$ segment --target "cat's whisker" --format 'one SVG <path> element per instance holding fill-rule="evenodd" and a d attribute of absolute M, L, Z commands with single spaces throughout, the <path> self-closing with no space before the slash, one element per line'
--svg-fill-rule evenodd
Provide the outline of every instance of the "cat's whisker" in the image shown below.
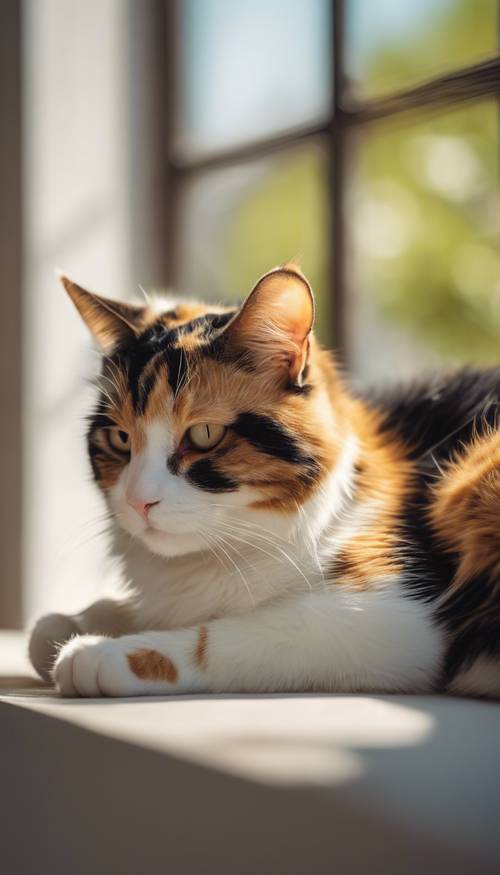
<path fill-rule="evenodd" d="M 217 536 L 224 544 L 232 549 L 249 568 L 253 569 L 256 567 L 254 562 L 253 564 L 246 555 L 239 550 L 231 543 L 231 537 L 228 532 L 220 533 L 222 532 L 217 532 Z"/>
<path fill-rule="evenodd" d="M 274 554 L 270 553 L 263 548 L 251 541 L 244 539 L 238 529 L 233 528 L 228 526 L 224 526 L 224 532 L 226 535 L 234 540 L 236 540 L 249 546 L 253 549 L 257 550 L 270 557 L 274 559 L 275 558 Z"/>
<path fill-rule="evenodd" d="M 441 476 L 444 476 L 444 472 L 442 467 L 437 461 L 434 455 L 431 452 L 430 457 L 433 463 L 436 467 L 438 471 Z"/>
<path fill-rule="evenodd" d="M 102 382 L 108 383 L 112 386 L 113 391 L 119 395 L 120 391 L 120 388 L 116 382 L 112 378 L 105 374 L 101 374 L 96 378 L 95 383 L 99 389 L 103 392 L 109 390 L 105 390 L 103 386 L 100 386 Z"/>
<path fill-rule="evenodd" d="M 242 537 L 251 538 L 255 539 L 274 549 L 278 552 L 282 551 L 285 552 L 274 540 L 257 532 L 252 532 L 245 528 L 240 527 L 236 524 L 225 521 L 220 523 L 228 533 L 235 533 Z M 262 549 L 257 547 L 253 541 L 252 544 L 257 549 Z"/>
<path fill-rule="evenodd" d="M 263 534 L 258 530 L 258 527 L 254 529 L 244 525 L 237 519 L 219 521 L 227 527 L 232 527 L 235 531 L 239 530 L 241 534 L 254 537 L 278 549 L 284 549 L 277 542 L 277 538 L 274 537 L 273 532 L 271 535 Z M 282 539 L 282 543 L 285 543 L 287 547 L 292 548 L 294 545 L 290 541 Z M 298 558 L 297 556 L 297 561 L 301 561 Z"/>
<path fill-rule="evenodd" d="M 283 562 L 282 557 L 277 557 L 257 545 L 245 540 L 244 540 L 233 534 L 227 534 L 227 538 L 224 540 L 227 546 L 231 545 L 231 549 L 236 550 L 234 546 L 233 541 L 244 544 L 250 547 L 253 552 L 260 553 L 270 558 L 274 562 Z M 259 568 L 259 562 L 256 556 L 256 563 L 250 563 L 248 559 L 245 556 L 245 561 L 250 568 Z M 276 588 L 273 584 L 272 576 L 266 579 L 267 586 L 274 591 Z M 279 585 L 277 585 L 277 590 L 279 590 Z"/>
<path fill-rule="evenodd" d="M 315 538 L 305 512 L 296 500 L 295 502 L 298 513 L 302 520 L 308 534 L 309 546 L 308 552 L 320 575 L 324 584 L 326 584 L 317 549 L 317 542 Z"/>
<path fill-rule="evenodd" d="M 176 399 L 182 387 L 182 383 L 185 381 L 185 376 L 181 379 L 183 363 L 186 370 L 187 366 L 187 358 L 184 351 L 183 347 L 181 345 L 180 350 L 178 366 L 176 382 L 176 386 L 174 392 L 174 400 Z"/>
<path fill-rule="evenodd" d="M 104 396 L 104 399 L 110 407 L 114 406 L 116 402 L 116 397 L 114 398 L 109 391 L 102 386 L 97 386 L 99 393 L 100 391 L 101 399 L 102 401 L 102 396 Z"/>
<path fill-rule="evenodd" d="M 227 567 L 222 558 L 218 554 L 215 549 L 210 543 L 207 533 L 202 532 L 200 528 L 198 528 L 197 533 L 205 543 L 209 551 L 214 557 L 222 566 L 223 568 L 227 570 Z"/>
<path fill-rule="evenodd" d="M 273 537 L 282 541 L 287 544 L 290 544 L 290 540 L 270 529 L 265 528 L 260 524 L 253 521 L 245 520 L 239 516 L 233 514 L 233 508 L 230 508 L 231 514 L 231 522 L 237 522 L 241 525 L 250 528 L 259 530 Z M 227 505 L 212 503 L 210 507 L 222 508 L 227 511 L 228 507 Z"/>
<path fill-rule="evenodd" d="M 99 526 L 110 523 L 112 519 L 112 513 L 104 513 L 77 525 L 67 534 L 64 543 L 59 546 L 62 554 L 66 553 L 68 551 L 75 549 L 80 545 L 80 540 L 74 540 L 84 535 L 84 537 L 91 527 Z M 97 533 L 89 532 L 89 536 L 92 536 Z"/>
<path fill-rule="evenodd" d="M 106 534 L 110 535 L 110 528 L 107 526 L 87 536 L 61 550 L 59 557 L 59 562 L 64 556 L 79 550 Z"/>
<path fill-rule="evenodd" d="M 254 530 L 246 525 L 244 525 L 237 518 L 230 521 L 226 520 L 220 521 L 221 524 L 234 531 L 238 531 L 241 534 L 255 538 L 257 538 L 275 549 L 284 553 L 288 556 L 283 547 L 276 543 L 276 539 L 271 533 L 271 537 L 262 534 L 257 528 Z M 289 541 L 283 542 L 290 548 L 294 545 Z M 295 561 L 300 562 L 300 558 L 297 556 Z"/>
<path fill-rule="evenodd" d="M 238 565 L 229 554 L 223 545 L 223 542 L 227 546 L 231 548 L 229 544 L 219 535 L 215 537 L 217 537 L 217 544 L 227 558 L 231 563 L 240 577 L 246 589 L 251 602 L 253 607 L 255 607 L 255 601 L 246 578 Z"/>
<path fill-rule="evenodd" d="M 142 294 L 143 294 L 145 301 L 148 306 L 151 306 L 152 302 L 151 297 L 140 283 L 137 283 L 138 287 Z"/>
<path fill-rule="evenodd" d="M 271 543 L 270 545 L 274 547 L 282 557 L 284 557 L 296 570 L 306 583 L 309 590 L 312 590 L 311 583 L 299 566 L 289 555 L 285 550 L 279 546 Z M 239 535 L 234 535 L 234 529 L 232 532 L 228 527 L 228 536 L 236 540 L 246 544 L 254 549 L 259 551 L 273 559 L 276 560 L 276 556 L 270 553 L 260 546 L 254 543 L 244 539 Z"/>
<path fill-rule="evenodd" d="M 206 527 L 202 529 L 199 526 L 198 530 L 200 534 L 203 534 L 205 541 L 211 544 L 217 559 L 222 564 L 225 569 L 229 568 L 228 567 L 221 556 L 216 553 L 217 548 L 220 546 L 218 540 L 217 535 L 213 531 L 209 531 Z"/>

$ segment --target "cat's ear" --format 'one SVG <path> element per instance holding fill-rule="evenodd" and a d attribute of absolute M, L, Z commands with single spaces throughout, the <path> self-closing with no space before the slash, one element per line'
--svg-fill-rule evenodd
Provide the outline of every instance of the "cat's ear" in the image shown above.
<path fill-rule="evenodd" d="M 287 372 L 289 380 L 294 384 L 301 385 L 303 372 L 307 361 L 310 335 L 313 327 L 315 311 L 314 299 L 311 287 L 299 268 L 291 263 L 268 272 L 260 279 L 226 330 L 226 340 L 252 360 L 256 365 L 273 366 Z"/>
<path fill-rule="evenodd" d="M 146 308 L 141 306 L 110 300 L 85 290 L 61 273 L 59 277 L 68 294 L 97 343 L 105 354 L 109 354 L 118 346 L 136 337 L 144 327 Z"/>

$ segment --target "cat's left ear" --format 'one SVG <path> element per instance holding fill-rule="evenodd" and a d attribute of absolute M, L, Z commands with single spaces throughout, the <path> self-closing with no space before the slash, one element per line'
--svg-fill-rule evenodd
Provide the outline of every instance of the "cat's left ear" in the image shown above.
<path fill-rule="evenodd" d="M 260 279 L 226 330 L 226 338 L 235 350 L 258 366 L 279 368 L 293 384 L 302 385 L 302 376 L 307 361 L 311 331 L 314 323 L 315 309 L 314 299 L 311 287 L 299 268 L 291 263 L 268 272 Z"/>
<path fill-rule="evenodd" d="M 116 347 L 138 336 L 144 328 L 147 308 L 142 306 L 111 300 L 85 290 L 65 276 L 61 274 L 59 278 L 86 325 L 103 352 L 108 355 L 112 353 Z"/>

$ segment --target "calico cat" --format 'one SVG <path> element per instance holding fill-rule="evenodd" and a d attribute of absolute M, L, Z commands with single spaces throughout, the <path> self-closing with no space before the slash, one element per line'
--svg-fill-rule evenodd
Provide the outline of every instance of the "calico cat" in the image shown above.
<path fill-rule="evenodd" d="M 286 265 L 263 276 L 239 310 L 187 302 L 134 305 L 116 302 L 88 293 L 63 276 L 64 286 L 103 352 L 98 403 L 88 422 L 88 450 L 95 479 L 105 496 L 113 519 L 114 550 L 123 561 L 126 589 L 120 599 L 102 599 L 76 616 L 50 615 L 38 621 L 30 641 L 31 662 L 43 677 L 52 677 L 63 696 L 116 696 L 239 691 L 436 691 L 489 696 L 500 696 L 500 370 L 468 371 L 381 396 L 362 397 L 349 391 L 332 358 L 313 337 L 314 301 L 310 285 L 296 265 Z"/>

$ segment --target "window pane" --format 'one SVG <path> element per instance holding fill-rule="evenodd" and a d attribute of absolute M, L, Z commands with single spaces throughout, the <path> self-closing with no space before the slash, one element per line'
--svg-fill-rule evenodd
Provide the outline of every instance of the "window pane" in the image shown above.
<path fill-rule="evenodd" d="M 498 181 L 498 113 L 496 103 L 485 101 L 409 124 L 382 123 L 359 133 L 349 199 L 351 255 L 350 330 L 354 369 L 361 375 L 399 376 L 424 369 L 441 360 L 498 363 L 500 347 L 500 196 Z"/>
<path fill-rule="evenodd" d="M 347 4 L 346 39 L 346 70 L 353 96 L 366 98 L 381 95 L 413 86 L 424 80 L 482 60 L 498 52 L 498 0 L 377 0 L 350 0 Z"/>
<path fill-rule="evenodd" d="M 318 305 L 317 323 L 319 336 L 327 339 L 329 332 L 329 316 L 326 274 L 326 251 L 328 231 L 324 155 L 319 147 L 311 146 L 306 149 L 287 151 L 279 156 L 201 175 L 191 182 L 185 192 L 182 214 L 181 267 L 181 288 L 186 293 L 210 300 L 237 301 L 247 294 L 261 275 L 274 266 L 292 259 L 299 261 L 314 287 Z"/>
<path fill-rule="evenodd" d="M 238 0 L 184 0 L 181 5 L 181 93 L 177 143 L 179 149 L 197 153 L 213 151 L 316 121 L 328 113 L 330 98 L 329 47 L 330 33 L 328 0 L 253 0 L 249 3 Z"/>

